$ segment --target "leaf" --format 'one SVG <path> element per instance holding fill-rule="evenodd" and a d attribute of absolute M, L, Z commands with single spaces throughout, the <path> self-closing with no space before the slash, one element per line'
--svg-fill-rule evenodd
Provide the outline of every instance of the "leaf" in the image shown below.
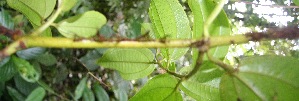
<path fill-rule="evenodd" d="M 299 0 L 292 0 L 295 4 L 295 5 L 299 6 Z"/>
<path fill-rule="evenodd" d="M 0 17 L 0 25 L 1 25 L 9 29 L 13 29 L 14 28 L 14 24 L 13 20 L 11 16 L 5 9 L 1 8 Z"/>
<path fill-rule="evenodd" d="M 116 89 L 118 90 L 114 90 L 115 96 L 118 100 L 119 101 L 128 101 L 128 96 L 125 90 L 123 89 Z"/>
<path fill-rule="evenodd" d="M 257 56 L 253 57 L 244 58 L 240 63 L 237 71 L 231 74 L 227 74 L 222 76 L 222 80 L 220 85 L 221 99 L 227 101 L 246 100 L 250 101 L 259 100 L 270 101 L 268 100 L 281 101 L 293 101 L 299 99 L 298 92 L 299 94 L 299 73 L 298 75 L 299 67 L 298 69 L 299 61 L 296 59 L 291 57 L 275 56 Z"/>
<path fill-rule="evenodd" d="M 51 54 L 47 53 L 42 55 L 41 55 L 36 58 L 37 61 L 43 65 L 47 66 L 51 66 L 56 64 L 57 62 L 57 60 L 55 56 Z"/>
<path fill-rule="evenodd" d="M 45 48 L 35 47 L 36 48 L 31 48 L 23 50 L 17 52 L 18 57 L 22 58 L 27 60 L 35 58 L 44 53 L 46 50 Z"/>
<path fill-rule="evenodd" d="M 71 17 L 60 22 L 56 25 L 55 26 L 62 35 L 69 38 L 73 38 L 77 36 L 86 38 L 94 36 L 98 30 L 99 29 L 106 23 L 106 19 L 104 15 L 98 12 L 94 11 L 90 11 Z"/>
<path fill-rule="evenodd" d="M 29 0 L 31 1 L 25 0 L 6 0 L 9 6 L 25 15 L 28 19 L 33 25 L 40 26 L 43 20 L 49 16 L 52 12 L 53 11 L 56 4 L 56 0 Z"/>
<path fill-rule="evenodd" d="M 196 39 L 202 38 L 203 31 L 204 21 L 206 21 L 211 13 L 214 9 L 216 5 L 212 0 L 189 0 L 188 3 L 189 7 L 190 7 L 192 12 L 194 16 L 193 34 L 192 37 Z M 212 23 L 209 29 L 209 32 L 211 36 L 219 36 L 230 35 L 231 30 L 229 21 L 224 11 L 222 10 L 215 20 Z M 217 47 L 210 50 L 210 53 L 212 53 L 214 57 L 221 58 L 225 57 L 228 51 L 228 46 L 220 46 L 222 47 Z M 199 51 L 193 50 L 194 52 L 192 53 L 196 53 Z M 196 57 L 198 55 L 192 55 Z"/>
<path fill-rule="evenodd" d="M 76 4 L 78 0 L 62 0 L 62 5 L 61 3 L 62 11 L 65 12 L 71 10 L 71 8 L 73 8 Z"/>
<path fill-rule="evenodd" d="M 15 75 L 14 78 L 14 82 L 17 89 L 23 94 L 27 96 L 28 95 L 36 88 L 39 86 L 37 83 L 31 83 L 26 81 L 19 75 Z"/>
<path fill-rule="evenodd" d="M 10 80 L 14 75 L 18 72 L 14 65 L 14 64 L 10 58 L 5 58 L 5 59 L 1 61 L 0 66 L 0 72 L 1 70 L 0 75 L 0 81 L 3 82 Z"/>
<path fill-rule="evenodd" d="M 160 75 L 155 77 L 149 81 L 147 83 L 139 92 L 130 99 L 130 101 L 183 101 L 181 94 L 176 88 L 177 82 L 178 84 L 178 79 L 174 78 L 173 76 L 167 75 L 163 74 L 165 75 Z"/>
<path fill-rule="evenodd" d="M 103 67 L 105 68 L 109 68 L 117 70 L 123 78 L 129 80 L 141 78 L 145 77 L 151 73 L 152 73 L 155 68 L 153 63 L 154 57 L 153 53 L 148 49 L 144 48 L 142 49 L 110 49 L 105 52 L 102 57 L 98 60 L 98 64 Z"/>
<path fill-rule="evenodd" d="M 29 62 L 23 59 L 15 57 L 14 55 L 12 58 L 12 59 L 16 67 L 19 72 L 19 73 L 23 79 L 29 82 L 35 82 L 39 80 L 41 74 L 37 71 L 34 68 Z"/>
<path fill-rule="evenodd" d="M 75 92 L 75 97 L 74 95 L 75 100 L 78 100 L 82 97 L 84 89 L 85 89 L 87 81 L 87 77 L 84 77 L 77 86 Z"/>
<path fill-rule="evenodd" d="M 15 89 L 11 87 L 7 86 L 8 94 L 12 97 L 13 101 L 24 101 L 25 97 L 24 99 L 24 96 Z"/>
<path fill-rule="evenodd" d="M 45 88 L 44 90 L 42 87 L 37 87 L 36 89 L 32 91 L 30 95 L 27 97 L 25 101 L 42 101 L 46 94 Z"/>
<path fill-rule="evenodd" d="M 92 89 L 94 90 L 95 95 L 97 99 L 97 101 L 110 101 L 109 96 L 105 90 L 97 83 L 95 84 L 94 85 Z"/>
<path fill-rule="evenodd" d="M 151 0 L 149 12 L 150 17 L 155 34 L 155 37 L 158 38 L 180 39 L 187 39 L 191 38 L 191 31 L 188 18 L 183 8 L 178 1 L 179 0 Z M 188 50 L 188 48 L 173 48 L 169 49 L 162 49 L 162 51 L 168 51 L 166 52 L 165 52 L 164 56 L 169 59 L 176 60 L 183 56 Z"/>
<path fill-rule="evenodd" d="M 84 65 L 85 63 L 86 68 L 91 71 L 94 70 L 98 69 L 100 67 L 96 64 L 98 59 L 98 57 L 99 59 L 102 55 L 100 51 L 102 50 L 100 49 L 97 49 L 89 51 L 85 56 L 84 56 L 79 59 L 81 63 L 82 62 Z"/>
<path fill-rule="evenodd" d="M 95 101 L 95 97 L 94 94 L 91 89 L 89 89 L 86 85 L 83 93 L 83 101 Z"/>
<path fill-rule="evenodd" d="M 180 89 L 184 91 L 184 93 L 192 97 L 198 101 L 220 101 L 220 94 L 219 90 L 220 78 L 223 74 L 224 73 L 221 69 L 220 71 L 220 67 L 212 63 L 212 62 L 207 61 L 203 63 L 203 64 L 200 68 L 200 69 L 197 73 L 187 80 L 181 83 L 183 84 L 180 85 Z"/>

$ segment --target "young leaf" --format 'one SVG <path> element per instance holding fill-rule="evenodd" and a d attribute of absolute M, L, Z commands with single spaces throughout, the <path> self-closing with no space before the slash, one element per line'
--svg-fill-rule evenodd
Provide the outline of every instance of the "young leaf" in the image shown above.
<path fill-rule="evenodd" d="M 56 0 L 23 0 L 6 0 L 9 6 L 15 9 L 15 10 L 19 11 L 26 16 L 33 25 L 40 26 L 42 21 L 43 20 L 49 16 L 52 12 L 53 11 L 56 4 Z"/>
<path fill-rule="evenodd" d="M 97 99 L 97 101 L 110 101 L 109 98 L 109 97 L 106 91 L 97 83 L 95 84 L 94 85 L 92 89 L 94 90 L 95 95 Z"/>
<path fill-rule="evenodd" d="M 177 82 L 178 84 L 178 79 L 175 78 L 169 75 L 167 75 L 163 74 L 165 75 L 160 75 L 155 77 L 149 81 L 147 83 L 139 92 L 130 99 L 130 101 L 183 101 L 182 97 L 180 93 L 176 88 Z"/>
<path fill-rule="evenodd" d="M 153 62 L 154 58 L 154 56 L 151 50 L 147 49 L 143 48 L 145 49 L 110 49 L 106 51 L 102 57 L 98 60 L 98 64 L 103 67 L 105 68 L 109 68 L 117 70 L 123 78 L 128 80 L 141 78 L 146 76 L 153 72 L 154 68 Z"/>
<path fill-rule="evenodd" d="M 106 23 L 106 19 L 104 15 L 98 12 L 94 11 L 89 11 L 72 17 L 71 17 L 60 22 L 56 25 L 55 26 L 62 35 L 69 38 L 73 38 L 77 36 L 86 38 L 94 36 L 99 29 Z"/>
<path fill-rule="evenodd" d="M 6 58 L 0 62 L 0 72 L 1 70 L 0 75 L 0 81 L 4 82 L 11 79 L 18 71 L 17 70 L 14 66 L 14 64 L 10 58 Z"/>
<path fill-rule="evenodd" d="M 14 55 L 12 58 L 12 59 L 21 76 L 23 79 L 29 82 L 35 82 L 39 80 L 41 74 L 35 70 L 33 66 L 27 61 L 23 59 L 15 57 Z"/>
<path fill-rule="evenodd" d="M 156 38 L 160 38 L 179 39 L 186 39 L 191 38 L 191 31 L 188 18 L 183 8 L 178 1 L 179 0 L 151 0 L 149 12 L 150 18 L 151 19 Z M 167 58 L 168 58 L 172 60 L 176 60 L 183 56 L 188 50 L 188 48 L 175 48 L 173 49 L 162 49 L 162 51 L 168 51 L 163 53 L 165 53 L 166 54 L 162 54 Z"/>
<path fill-rule="evenodd" d="M 95 97 L 94 94 L 91 89 L 86 86 L 85 87 L 83 94 L 83 101 L 95 101 Z"/>
<path fill-rule="evenodd" d="M 62 5 L 61 5 L 63 13 L 64 12 L 68 11 L 75 6 L 78 0 L 62 0 Z"/>
<path fill-rule="evenodd" d="M 257 100 L 270 101 L 268 100 L 277 101 L 293 101 L 299 99 L 298 92 L 299 94 L 299 74 L 297 73 L 299 70 L 298 66 L 299 62 L 297 59 L 291 57 L 275 56 L 254 56 L 256 57 L 251 57 L 243 59 L 240 63 L 237 69 L 239 70 L 232 74 L 227 74 L 223 76 L 221 81 L 220 88 L 221 99 L 226 101 L 245 100 L 252 101 Z"/>
<path fill-rule="evenodd" d="M 204 21 L 206 21 L 216 5 L 216 3 L 211 0 L 189 0 L 188 3 L 188 4 L 190 7 L 194 16 L 193 34 L 192 37 L 196 39 L 201 38 L 202 38 L 203 31 Z M 219 15 L 217 17 L 212 23 L 209 29 L 210 34 L 211 36 L 215 36 L 230 35 L 231 29 L 230 31 L 230 26 L 229 21 L 224 11 L 221 11 Z M 214 57 L 221 58 L 225 57 L 228 51 L 228 46 L 220 46 L 222 47 L 217 47 L 210 50 L 210 53 L 212 53 Z M 197 51 L 193 49 L 194 53 L 197 53 Z M 194 55 L 192 56 L 196 56 L 198 55 Z"/>
<path fill-rule="evenodd" d="M 84 77 L 77 86 L 75 92 L 75 99 L 76 101 L 80 99 L 82 97 L 84 89 L 85 89 L 87 81 L 87 77 Z"/>
<path fill-rule="evenodd" d="M 25 101 L 42 101 L 46 94 L 46 91 L 41 87 L 37 87 L 36 89 L 32 91 L 30 95 L 27 97 Z"/>
<path fill-rule="evenodd" d="M 214 101 L 220 101 L 220 95 L 219 90 L 220 78 L 223 74 L 224 72 L 216 65 L 211 62 L 207 62 L 209 61 L 205 62 L 204 62 L 200 69 L 197 73 L 187 80 L 181 83 L 183 84 L 180 85 L 180 89 L 184 91 L 184 93 L 190 96 L 199 101 L 209 101 L 207 100 Z"/>
<path fill-rule="evenodd" d="M 12 97 L 13 101 L 24 101 L 25 97 L 24 99 L 24 96 L 15 89 L 11 87 L 7 86 L 8 94 Z"/>

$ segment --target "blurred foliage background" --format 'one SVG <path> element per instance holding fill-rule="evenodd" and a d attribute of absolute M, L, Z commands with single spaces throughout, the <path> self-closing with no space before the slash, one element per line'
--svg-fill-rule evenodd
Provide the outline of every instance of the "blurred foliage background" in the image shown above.
<path fill-rule="evenodd" d="M 75 96 L 74 93 L 80 82 L 85 77 L 87 77 L 88 87 L 93 89 L 88 90 L 84 90 L 84 92 L 91 92 L 95 93 L 95 98 L 103 100 L 121 101 L 125 101 L 132 96 L 147 82 L 148 78 L 145 78 L 131 81 L 123 80 L 118 73 L 112 70 L 102 68 L 95 64 L 96 60 L 101 57 L 103 53 L 106 49 L 57 49 L 41 48 L 37 47 L 19 51 L 16 55 L 24 59 L 28 60 L 42 73 L 42 77 L 40 81 L 36 83 L 31 83 L 27 82 L 18 76 L 17 72 L 13 72 L 9 74 L 2 73 L 5 71 L 15 71 L 10 69 L 11 65 L 10 61 L 4 61 L 0 62 L 0 101 L 8 101 L 15 100 L 19 98 L 26 98 L 30 93 L 33 90 L 40 85 L 47 87 L 47 91 L 53 91 L 53 93 L 48 93 L 45 99 L 51 101 L 68 100 Z M 116 36 L 131 38 L 135 38 L 144 34 L 143 27 L 143 23 L 150 23 L 148 15 L 148 11 L 150 0 L 77 0 L 79 1 L 71 11 L 60 16 L 57 21 L 91 10 L 95 10 L 104 14 L 108 18 L 108 23 L 98 31 L 102 35 L 107 38 L 112 38 Z M 231 20 L 233 34 L 244 34 L 245 32 L 256 31 L 263 31 L 267 29 L 288 26 L 298 26 L 298 7 L 293 4 L 290 0 L 267 0 L 273 4 L 270 5 L 261 4 L 264 0 L 230 0 L 224 8 L 224 9 Z M 247 56 L 272 54 L 295 57 L 299 59 L 298 40 L 271 40 L 273 41 L 251 42 L 247 44 L 237 45 L 231 45 L 230 51 L 225 61 L 233 65 L 238 63 L 238 59 Z M 32 27 L 25 17 L 8 6 L 5 0 L 0 0 L 0 24 L 10 29 L 17 30 L 27 33 L 31 31 Z M 282 9 L 284 15 L 272 14 L 264 14 L 264 16 L 255 12 L 256 8 L 259 6 L 266 6 L 270 7 L 274 8 L 277 7 Z M 293 20 L 283 24 L 279 22 L 268 21 L 268 20 L 265 16 L 275 17 L 288 16 L 293 18 Z M 188 65 L 191 57 L 190 53 L 183 58 L 176 62 L 179 69 L 182 65 Z M 0 34 L 0 49 L 2 49 L 13 40 Z M 179 0 L 184 7 L 192 23 L 192 16 L 186 0 Z M 238 9 L 238 4 L 244 5 L 246 10 L 244 11 Z M 52 30 L 53 36 L 59 36 L 58 32 L 53 28 Z M 150 77 L 160 72 L 160 70 L 156 71 Z M 83 94 L 83 99 L 88 100 L 87 98 Z M 191 100 L 193 99 L 186 96 L 186 98 Z M 88 74 L 92 73 L 95 77 Z"/>

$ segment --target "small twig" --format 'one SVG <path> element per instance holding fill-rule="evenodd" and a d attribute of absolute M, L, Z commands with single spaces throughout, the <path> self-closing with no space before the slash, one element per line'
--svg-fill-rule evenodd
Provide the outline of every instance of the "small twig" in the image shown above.
<path fill-rule="evenodd" d="M 186 76 L 184 75 L 183 75 L 167 70 L 169 69 L 164 68 L 164 66 L 159 62 L 155 62 L 156 65 L 157 63 L 159 67 L 164 70 L 169 74 L 179 78 L 182 78 Z"/>
<path fill-rule="evenodd" d="M 95 79 L 101 83 L 99 84 L 101 84 L 108 88 L 109 89 L 111 89 L 111 87 L 103 82 L 102 81 L 102 80 L 98 78 L 93 74 L 92 74 L 86 66 L 86 65 L 82 63 L 79 59 L 75 58 L 77 62 L 78 62 L 87 70 L 89 75 L 90 75 Z"/>

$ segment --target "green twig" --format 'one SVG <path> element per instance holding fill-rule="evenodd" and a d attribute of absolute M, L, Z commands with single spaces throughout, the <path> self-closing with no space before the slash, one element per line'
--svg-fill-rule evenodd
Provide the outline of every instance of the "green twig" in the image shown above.
<path fill-rule="evenodd" d="M 187 73 L 189 74 L 185 76 L 185 78 L 186 80 L 193 76 L 193 75 L 197 73 L 197 72 L 200 68 L 203 62 L 204 53 L 206 53 L 201 51 L 198 53 L 198 57 L 196 61 L 195 65 L 193 69 L 190 73 Z"/>

